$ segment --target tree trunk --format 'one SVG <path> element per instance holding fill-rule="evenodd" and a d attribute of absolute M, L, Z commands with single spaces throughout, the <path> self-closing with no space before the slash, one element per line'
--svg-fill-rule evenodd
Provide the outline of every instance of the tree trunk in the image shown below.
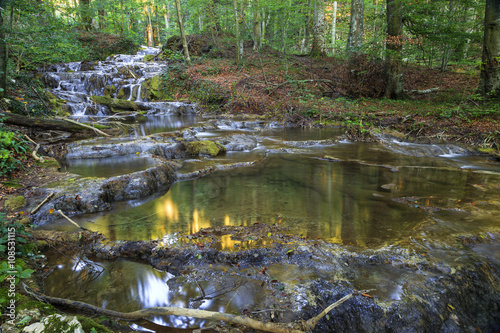
<path fill-rule="evenodd" d="M 337 1 L 334 1 L 333 4 L 332 23 L 332 55 L 334 55 L 335 51 L 336 32 L 336 25 L 337 7 Z"/>
<path fill-rule="evenodd" d="M 176 9 L 181 37 L 184 53 L 185 60 L 188 65 L 191 61 L 189 54 L 189 52 L 185 33 L 183 24 L 182 13 L 181 9 L 180 0 L 175 0 Z"/>
<path fill-rule="evenodd" d="M 240 53 L 239 47 L 240 43 L 240 39 L 239 20 L 240 20 L 238 10 L 238 2 L 237 0 L 233 0 L 234 11 L 235 19 L 235 34 L 236 46 L 235 44 L 236 50 L 236 62 L 238 65 L 240 64 L 242 55 Z"/>
<path fill-rule="evenodd" d="M 259 7 L 258 2 L 258 0 L 254 0 L 252 1 L 253 13 L 253 26 L 252 30 L 253 30 L 254 39 L 253 50 L 257 50 L 260 48 L 261 38 L 261 19 Z"/>
<path fill-rule="evenodd" d="M 90 5 L 90 0 L 80 0 L 80 13 L 82 25 L 84 26 L 85 30 L 90 31 L 92 28 L 92 13 Z"/>
<path fill-rule="evenodd" d="M 385 97 L 392 99 L 399 99 L 404 98 L 403 84 L 402 61 L 401 57 L 402 51 L 402 0 L 387 0 L 387 27 L 386 50 L 386 86 Z"/>
<path fill-rule="evenodd" d="M 477 91 L 485 98 L 500 98 L 500 69 L 499 65 L 500 59 L 500 0 L 486 0 L 485 13 L 483 50 L 481 71 L 480 78 L 480 83 Z"/>
<path fill-rule="evenodd" d="M 325 20 L 325 5 L 323 0 L 316 0 L 314 6 L 314 20 L 313 43 L 312 48 L 310 54 L 312 56 L 318 57 L 327 55 L 325 44 L 326 27 Z"/>
<path fill-rule="evenodd" d="M 147 24 L 146 28 L 147 38 L 147 45 L 151 48 L 154 44 L 153 28 L 152 24 L 151 13 L 150 7 L 146 1 L 146 3 L 144 9 L 145 15 L 146 13 Z"/>
<path fill-rule="evenodd" d="M 8 64 L 7 47 L 5 29 L 2 10 L 0 10 L 0 98 L 4 98 L 7 88 L 7 62 Z M 4 9 L 7 1 L 4 0 L 0 0 L 0 7 Z"/>
<path fill-rule="evenodd" d="M 2 117 L 4 123 L 14 125 L 26 127 L 33 127 L 45 129 L 50 130 L 58 130 L 75 133 L 86 132 L 93 132 L 91 129 L 83 127 L 74 123 L 63 120 L 49 119 L 38 118 L 28 117 L 20 115 L 7 112 L 0 112 L 0 117 Z"/>
<path fill-rule="evenodd" d="M 363 32 L 364 10 L 364 0 L 351 0 L 351 9 L 350 26 L 348 35 L 347 46 L 347 53 L 350 58 L 358 54 L 362 46 L 363 38 Z"/>

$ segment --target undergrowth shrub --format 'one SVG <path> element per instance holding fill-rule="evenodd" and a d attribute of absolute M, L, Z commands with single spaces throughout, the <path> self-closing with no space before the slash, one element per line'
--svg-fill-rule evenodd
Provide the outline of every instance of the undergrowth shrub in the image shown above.
<path fill-rule="evenodd" d="M 385 66 L 383 60 L 373 58 L 369 55 L 365 54 L 359 54 L 361 55 L 354 56 L 344 68 L 343 74 L 344 76 L 343 80 L 342 80 L 346 94 L 350 96 L 361 97 L 379 98 L 383 96 L 385 92 Z"/>
<path fill-rule="evenodd" d="M 22 166 L 22 160 L 26 159 L 26 154 L 29 149 L 25 142 L 21 139 L 19 135 L 13 132 L 7 130 L 3 127 L 0 121 L 0 176 L 4 176 L 8 175 L 14 171 Z"/>

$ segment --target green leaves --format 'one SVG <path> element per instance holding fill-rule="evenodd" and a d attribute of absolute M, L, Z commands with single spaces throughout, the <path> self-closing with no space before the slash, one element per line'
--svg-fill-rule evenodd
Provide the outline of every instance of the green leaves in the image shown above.
<path fill-rule="evenodd" d="M 21 279 L 29 278 L 34 271 L 35 270 L 29 269 L 24 269 L 19 265 L 17 265 L 13 268 L 10 267 L 9 263 L 3 261 L 0 267 L 0 282 L 2 282 L 6 280 L 8 280 L 12 277 L 14 277 L 16 285 L 19 281 Z"/>

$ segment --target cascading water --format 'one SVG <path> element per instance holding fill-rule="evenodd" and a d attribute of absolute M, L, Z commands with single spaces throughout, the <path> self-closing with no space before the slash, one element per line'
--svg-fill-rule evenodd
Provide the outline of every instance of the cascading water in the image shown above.
<path fill-rule="evenodd" d="M 134 55 L 116 55 L 109 57 L 104 61 L 94 62 L 77 62 L 53 65 L 46 68 L 42 80 L 50 91 L 59 98 L 65 100 L 67 110 L 73 117 L 92 116 L 104 116 L 112 114 L 109 107 L 95 103 L 89 96 L 104 96 L 136 102 L 144 103 L 144 109 L 148 109 L 150 113 L 170 114 L 178 112 L 180 103 L 162 102 L 149 103 L 148 97 L 143 85 L 146 80 L 158 75 L 168 68 L 168 63 L 164 61 L 156 61 L 152 62 L 144 61 L 145 56 L 159 53 L 159 49 L 148 47 L 140 50 Z M 192 105 L 183 104 L 182 113 L 192 111 Z"/>

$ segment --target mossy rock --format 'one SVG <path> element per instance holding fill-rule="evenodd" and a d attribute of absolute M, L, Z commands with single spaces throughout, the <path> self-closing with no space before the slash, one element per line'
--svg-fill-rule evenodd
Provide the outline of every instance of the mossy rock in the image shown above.
<path fill-rule="evenodd" d="M 226 150 L 224 146 L 217 142 L 211 141 L 205 140 L 207 141 L 199 141 L 183 142 L 186 149 L 187 154 L 191 156 L 205 156 L 214 157 L 225 152 Z"/>
<path fill-rule="evenodd" d="M 104 87 L 104 90 L 103 95 L 106 97 L 111 97 L 116 91 L 116 87 L 113 85 L 108 85 Z"/>
<path fill-rule="evenodd" d="M 120 88 L 116 94 L 116 99 L 125 99 L 128 95 L 129 97 L 130 91 L 127 92 L 125 88 Z"/>
<path fill-rule="evenodd" d="M 145 57 L 144 55 L 143 61 L 150 62 L 150 61 L 154 61 L 154 60 L 156 56 L 154 55 L 146 55 Z"/>
<path fill-rule="evenodd" d="M 93 320 L 87 317 L 79 316 L 77 316 L 78 321 L 79 321 L 83 328 L 84 332 L 91 332 L 93 327 L 96 333 L 111 333 L 113 332 L 103 325 L 99 324 Z"/>
<path fill-rule="evenodd" d="M 108 106 L 108 107 L 117 112 L 120 112 L 120 110 L 129 111 L 134 111 L 145 110 L 149 109 L 149 107 L 136 103 L 136 102 L 123 99 L 113 98 L 108 97 L 104 96 L 91 96 L 90 98 L 97 103 Z"/>
<path fill-rule="evenodd" d="M 15 196 L 11 197 L 8 197 L 5 202 L 4 205 L 5 210 L 10 211 L 14 211 L 26 206 L 26 199 L 22 196 Z"/>
<path fill-rule="evenodd" d="M 156 76 L 154 77 L 149 79 L 145 81 L 144 82 L 141 91 L 147 92 L 147 97 L 151 100 L 157 100 L 164 99 L 165 95 L 162 93 L 161 88 L 161 78 L 160 76 Z"/>

